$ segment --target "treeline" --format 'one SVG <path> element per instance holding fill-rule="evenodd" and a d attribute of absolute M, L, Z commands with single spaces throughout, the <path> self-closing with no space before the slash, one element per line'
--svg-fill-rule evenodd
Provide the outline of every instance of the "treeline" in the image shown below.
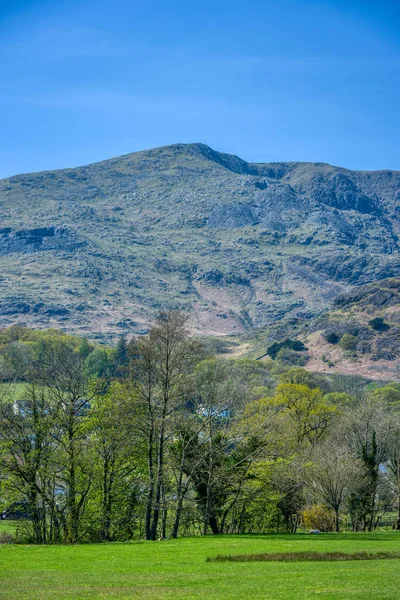
<path fill-rule="evenodd" d="M 20 540 L 38 543 L 126 540 L 142 537 L 151 540 L 182 535 L 282 531 L 295 532 L 299 526 L 339 531 L 345 518 L 355 530 L 374 530 L 385 513 L 400 530 L 400 384 L 362 385 L 355 379 L 316 376 L 300 368 L 288 368 L 274 360 L 261 361 L 222 359 L 211 356 L 208 348 L 188 333 L 186 317 L 179 313 L 160 314 L 146 337 L 128 342 L 122 337 L 115 349 L 105 349 L 54 331 L 42 333 L 13 327 L 0 333 L 1 396 L 0 401 L 0 516 L 20 519 Z"/>

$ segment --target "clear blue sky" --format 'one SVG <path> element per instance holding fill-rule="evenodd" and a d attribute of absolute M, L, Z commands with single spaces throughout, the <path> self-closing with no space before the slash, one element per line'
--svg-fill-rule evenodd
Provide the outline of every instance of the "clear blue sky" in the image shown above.
<path fill-rule="evenodd" d="M 0 0 L 0 178 L 18 173 L 80 165 L 142 149 L 178 142 L 204 142 L 216 149 L 237 154 L 250 161 L 322 161 L 358 169 L 400 168 L 400 2 L 381 0 L 279 0 L 180 0 L 176 1 L 134 0 Z"/>

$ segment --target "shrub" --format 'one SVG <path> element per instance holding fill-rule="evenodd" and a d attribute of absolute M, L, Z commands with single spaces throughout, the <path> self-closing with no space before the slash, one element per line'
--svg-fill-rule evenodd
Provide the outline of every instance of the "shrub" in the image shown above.
<path fill-rule="evenodd" d="M 0 544 L 10 544 L 15 542 L 14 537 L 12 533 L 8 532 L 0 532 Z"/>
<path fill-rule="evenodd" d="M 386 323 L 385 323 L 384 319 L 380 317 L 376 317 L 368 322 L 369 325 L 376 331 L 382 332 L 390 329 L 390 326 Z"/>
<path fill-rule="evenodd" d="M 340 346 L 342 350 L 347 351 L 355 351 L 357 347 L 358 342 L 358 338 L 356 336 L 349 334 L 344 334 L 341 339 L 339 343 Z"/>
<path fill-rule="evenodd" d="M 308 350 L 305 346 L 301 341 L 297 340 L 292 340 L 288 338 L 281 342 L 276 342 L 271 345 L 267 350 L 267 355 L 274 359 L 276 358 L 280 350 L 284 348 L 287 348 L 296 352 L 302 352 Z"/>
<path fill-rule="evenodd" d="M 333 512 L 320 505 L 314 505 L 304 509 L 301 513 L 301 524 L 304 529 L 317 529 L 323 532 L 334 531 L 335 529 L 335 517 Z"/>
<path fill-rule="evenodd" d="M 300 366 L 304 366 L 307 362 L 309 358 L 308 354 L 301 354 L 289 348 L 281 348 L 275 358 L 280 362 L 285 365 Z"/>
<path fill-rule="evenodd" d="M 324 333 L 324 337 L 327 342 L 331 344 L 338 344 L 340 340 L 340 335 L 334 332 L 327 332 L 329 333 Z"/>

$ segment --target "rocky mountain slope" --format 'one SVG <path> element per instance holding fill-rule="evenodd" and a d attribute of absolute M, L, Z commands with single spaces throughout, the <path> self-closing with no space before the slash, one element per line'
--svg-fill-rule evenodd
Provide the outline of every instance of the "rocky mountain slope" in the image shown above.
<path fill-rule="evenodd" d="M 361 286 L 341 295 L 334 301 L 332 309 L 308 323 L 300 337 L 307 347 L 309 358 L 307 368 L 314 372 L 325 372 L 363 375 L 375 379 L 400 380 L 400 278 L 393 278 Z"/>
<path fill-rule="evenodd" d="M 331 307 L 335 298 L 365 284 L 400 275 L 400 171 L 357 172 L 319 163 L 250 164 L 235 156 L 219 153 L 202 144 L 179 144 L 136 153 L 84 167 L 16 176 L 0 181 L 0 327 L 18 322 L 37 327 L 60 326 L 67 331 L 106 338 L 122 332 L 144 332 L 152 315 L 161 308 L 182 308 L 192 311 L 194 330 L 213 335 L 236 333 L 276 321 L 312 318 Z"/>

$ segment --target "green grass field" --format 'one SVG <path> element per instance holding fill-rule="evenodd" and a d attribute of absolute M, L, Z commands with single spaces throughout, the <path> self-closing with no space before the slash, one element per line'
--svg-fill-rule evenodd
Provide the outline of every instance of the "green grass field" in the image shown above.
<path fill-rule="evenodd" d="M 4 521 L 0 520 L 0 533 L 3 532 L 5 532 L 14 533 L 14 532 L 16 528 L 15 524 L 11 521 Z"/>
<path fill-rule="evenodd" d="M 260 562 L 228 563 L 206 562 L 206 558 L 224 554 L 251 554 L 263 552 L 291 552 L 308 551 L 333 552 L 386 551 L 395 552 L 400 550 L 400 533 L 377 533 L 373 534 L 326 534 L 318 536 L 296 535 L 198 537 L 158 542 L 146 542 L 44 547 L 9 545 L 0 546 L 0 598 L 5 600 L 124 599 L 172 599 L 293 600 L 316 598 L 323 600 L 365 599 L 396 600 L 400 597 L 400 560 L 383 560 L 336 562 Z"/>

